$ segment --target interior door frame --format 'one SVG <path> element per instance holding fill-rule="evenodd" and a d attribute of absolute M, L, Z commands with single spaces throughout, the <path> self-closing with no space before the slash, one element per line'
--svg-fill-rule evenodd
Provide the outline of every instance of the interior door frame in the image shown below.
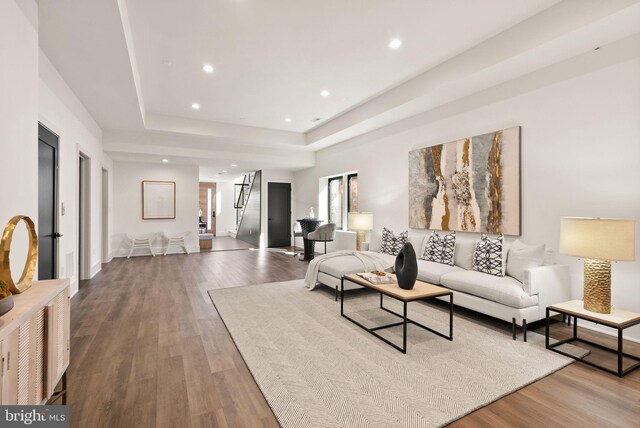
<path fill-rule="evenodd" d="M 78 274 L 78 281 L 91 278 L 91 181 L 92 161 L 90 156 L 78 146 L 76 161 L 78 172 L 77 177 L 78 191 L 76 195 L 77 206 L 78 232 L 78 261 L 77 266 L 79 267 Z M 84 163 L 81 166 L 81 157 Z"/>
<path fill-rule="evenodd" d="M 266 220 L 266 240 L 265 238 L 266 247 L 269 248 L 269 223 L 268 219 L 269 213 L 269 184 L 287 184 L 290 186 L 289 205 L 290 203 L 289 210 L 290 211 L 289 218 L 289 229 L 290 239 L 289 246 L 292 246 L 293 238 L 293 229 L 295 213 L 293 205 L 293 199 L 294 185 L 291 180 L 270 180 L 266 182 L 266 187 L 265 210 L 264 217 Z"/>
<path fill-rule="evenodd" d="M 38 143 L 40 140 L 40 126 L 42 128 L 56 137 L 55 147 L 54 145 L 55 152 L 54 185 L 54 190 L 53 194 L 54 200 L 53 220 L 54 226 L 54 233 L 59 233 L 60 224 L 59 201 L 59 188 L 60 190 L 59 182 L 60 142 L 61 138 L 60 133 L 52 129 L 54 127 L 45 124 L 43 120 L 38 120 Z M 60 240 L 58 237 L 54 239 L 53 252 L 53 274 L 54 278 L 59 278 L 59 270 Z"/>
<path fill-rule="evenodd" d="M 109 177 L 110 173 L 109 169 L 102 165 L 101 174 L 101 184 L 102 196 L 101 194 L 102 204 L 101 235 L 102 239 L 101 248 L 101 263 L 109 263 L 111 259 L 109 251 L 109 198 L 110 197 L 109 190 Z"/>

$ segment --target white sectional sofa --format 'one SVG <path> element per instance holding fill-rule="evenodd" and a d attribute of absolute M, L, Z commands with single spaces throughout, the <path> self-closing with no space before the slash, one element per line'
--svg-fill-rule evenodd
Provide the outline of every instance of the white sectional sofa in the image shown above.
<path fill-rule="evenodd" d="M 516 336 L 516 326 L 521 326 L 526 340 L 526 324 L 544 319 L 546 306 L 570 300 L 569 266 L 555 264 L 552 251 L 546 250 L 543 265 L 525 269 L 520 280 L 506 274 L 500 277 L 471 270 L 474 249 L 479 236 L 470 234 L 457 236 L 454 257 L 454 266 L 422 260 L 418 260 L 418 279 L 429 283 L 441 285 L 454 291 L 454 305 L 464 307 L 512 323 L 514 340 Z M 349 255 L 328 259 L 320 264 L 318 282 L 336 290 L 336 299 L 340 284 L 341 277 L 346 274 L 362 272 L 363 266 L 359 258 Z M 427 235 L 410 235 L 409 239 L 419 257 L 423 254 Z M 373 233 L 368 250 L 378 252 L 380 239 L 378 235 Z M 503 273 L 508 261 L 510 245 L 505 243 L 503 251 Z M 390 268 L 394 264 L 395 256 L 385 254 L 383 257 L 388 260 Z M 356 284 L 345 282 L 345 289 L 361 288 Z"/>

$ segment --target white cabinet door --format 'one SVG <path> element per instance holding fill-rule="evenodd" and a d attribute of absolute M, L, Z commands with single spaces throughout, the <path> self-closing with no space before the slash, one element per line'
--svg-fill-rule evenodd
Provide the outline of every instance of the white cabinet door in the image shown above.
<path fill-rule="evenodd" d="M 59 381 L 69 365 L 69 337 L 70 330 L 69 293 L 67 288 L 59 294 L 47 305 L 48 323 L 48 345 L 47 368 L 48 372 L 47 381 L 47 398 L 53 394 L 55 386 Z"/>

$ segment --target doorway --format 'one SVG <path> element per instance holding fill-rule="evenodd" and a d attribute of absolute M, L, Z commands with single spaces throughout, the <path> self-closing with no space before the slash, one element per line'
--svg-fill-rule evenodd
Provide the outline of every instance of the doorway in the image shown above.
<path fill-rule="evenodd" d="M 90 157 L 79 151 L 78 160 L 78 254 L 78 266 L 79 280 L 90 279 L 91 275 L 91 271 L 90 258 L 91 254 L 90 249 L 90 221 L 91 223 L 90 212 L 91 164 Z"/>
<path fill-rule="evenodd" d="M 102 167 L 102 255 L 101 259 L 102 263 L 107 263 L 110 261 L 109 250 L 109 201 L 108 170 Z"/>
<path fill-rule="evenodd" d="M 58 161 L 59 137 L 41 124 L 38 124 L 38 243 L 38 276 L 39 280 L 55 279 L 57 275 L 57 239 L 62 236 L 58 232 L 57 209 L 58 175 Z"/>
<path fill-rule="evenodd" d="M 199 233 L 208 233 L 216 235 L 216 183 L 206 182 L 199 182 Z"/>
<path fill-rule="evenodd" d="M 270 182 L 268 185 L 268 242 L 268 247 L 289 247 L 291 244 L 291 183 L 274 183 Z"/>

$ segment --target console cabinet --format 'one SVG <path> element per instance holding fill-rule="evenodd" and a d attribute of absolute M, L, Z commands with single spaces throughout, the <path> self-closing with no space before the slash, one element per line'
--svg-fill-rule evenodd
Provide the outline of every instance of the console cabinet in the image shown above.
<path fill-rule="evenodd" d="M 0 353 L 2 357 L 0 403 L 4 405 L 26 405 L 45 404 L 55 393 L 54 388 L 65 376 L 69 363 L 70 317 L 69 294 L 69 283 L 67 279 L 61 280 L 37 281 L 25 292 L 14 296 L 15 308 L 0 318 Z"/>

